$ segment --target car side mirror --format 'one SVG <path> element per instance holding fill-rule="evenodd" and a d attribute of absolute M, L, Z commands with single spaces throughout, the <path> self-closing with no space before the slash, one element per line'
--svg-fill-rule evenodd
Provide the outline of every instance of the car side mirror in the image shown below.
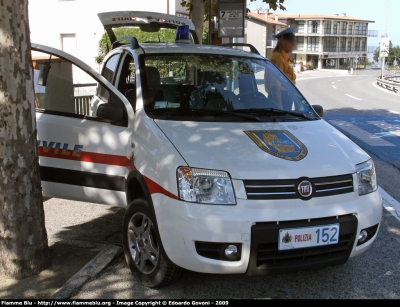
<path fill-rule="evenodd" d="M 123 108 L 114 104 L 109 103 L 99 104 L 96 116 L 110 121 L 113 123 L 120 122 L 123 120 L 124 116 Z"/>
<path fill-rule="evenodd" d="M 320 105 L 312 105 L 313 108 L 318 115 L 322 118 L 324 113 L 323 107 Z"/>
<path fill-rule="evenodd" d="M 42 86 L 46 86 L 47 85 L 47 81 L 49 73 L 51 66 L 49 61 L 48 63 L 44 63 L 41 65 L 38 79 L 37 84 Z"/>

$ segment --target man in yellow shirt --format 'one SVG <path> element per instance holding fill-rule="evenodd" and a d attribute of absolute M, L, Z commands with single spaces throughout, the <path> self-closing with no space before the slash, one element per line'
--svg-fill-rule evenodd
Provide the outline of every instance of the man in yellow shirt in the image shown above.
<path fill-rule="evenodd" d="M 293 69 L 291 65 L 292 64 L 288 55 L 288 53 L 292 52 L 296 45 L 296 38 L 293 32 L 294 32 L 295 28 L 291 27 L 279 33 L 275 36 L 278 40 L 277 44 L 270 58 L 271 61 L 280 69 L 295 85 L 296 81 L 296 76 Z"/>

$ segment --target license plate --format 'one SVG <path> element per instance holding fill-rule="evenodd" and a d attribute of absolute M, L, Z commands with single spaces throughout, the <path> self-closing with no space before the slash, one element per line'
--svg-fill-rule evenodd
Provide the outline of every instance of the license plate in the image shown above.
<path fill-rule="evenodd" d="M 328 225 L 296 228 L 280 229 L 279 232 L 278 250 L 286 250 L 311 247 L 328 245 L 337 244 L 339 241 L 339 232 L 340 224 L 332 224 Z"/>

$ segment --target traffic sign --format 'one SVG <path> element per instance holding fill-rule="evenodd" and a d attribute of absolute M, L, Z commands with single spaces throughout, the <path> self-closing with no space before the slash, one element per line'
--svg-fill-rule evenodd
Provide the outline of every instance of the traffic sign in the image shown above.
<path fill-rule="evenodd" d="M 218 0 L 217 10 L 218 24 L 218 37 L 244 37 L 244 31 L 246 8 L 246 0 Z"/>
<path fill-rule="evenodd" d="M 382 37 L 384 38 L 381 38 L 380 51 L 380 57 L 384 58 L 387 57 L 388 57 L 389 53 L 390 39 L 386 37 Z"/>

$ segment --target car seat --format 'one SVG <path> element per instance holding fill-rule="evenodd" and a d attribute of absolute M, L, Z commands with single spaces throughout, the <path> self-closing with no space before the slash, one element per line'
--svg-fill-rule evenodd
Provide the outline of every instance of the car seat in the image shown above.
<path fill-rule="evenodd" d="M 155 102 L 158 101 L 174 101 L 175 99 L 174 95 L 168 91 L 163 89 L 161 89 L 161 81 L 160 74 L 159 70 L 155 67 L 151 66 L 146 66 L 145 68 L 145 72 L 147 80 L 148 93 L 148 103 L 149 101 L 151 107 L 154 107 Z"/>
<path fill-rule="evenodd" d="M 190 107 L 194 109 L 224 110 L 230 110 L 244 108 L 234 93 L 230 91 L 225 89 L 227 85 L 226 79 L 220 72 L 214 71 L 205 71 L 202 75 L 202 84 L 200 88 L 192 93 L 190 100 Z"/>

